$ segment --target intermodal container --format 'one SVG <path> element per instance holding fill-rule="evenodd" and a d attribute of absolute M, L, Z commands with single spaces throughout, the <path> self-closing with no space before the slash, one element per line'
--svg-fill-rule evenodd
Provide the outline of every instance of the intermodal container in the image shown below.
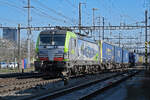
<path fill-rule="evenodd" d="M 120 47 L 115 46 L 115 63 L 122 63 L 122 48 Z"/>
<path fill-rule="evenodd" d="M 100 54 L 99 51 L 99 47 L 96 43 L 81 39 L 78 39 L 78 60 L 82 60 L 93 61 L 99 61 L 99 57 L 100 59 L 99 54 Z"/>
<path fill-rule="evenodd" d="M 128 63 L 129 61 L 129 51 L 125 49 L 122 49 L 122 63 Z"/>
<path fill-rule="evenodd" d="M 102 42 L 102 40 L 100 45 L 101 51 L 101 61 L 104 62 L 114 62 L 114 46 L 105 42 Z"/>

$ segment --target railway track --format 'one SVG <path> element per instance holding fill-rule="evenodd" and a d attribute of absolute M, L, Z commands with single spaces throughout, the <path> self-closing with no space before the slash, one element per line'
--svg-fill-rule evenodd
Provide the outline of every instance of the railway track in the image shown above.
<path fill-rule="evenodd" d="M 118 73 L 114 75 L 103 77 L 103 78 L 91 81 L 89 81 L 89 82 L 78 85 L 68 88 L 62 90 L 47 94 L 43 96 L 41 96 L 37 98 L 32 98 L 32 100 L 52 100 L 50 99 L 59 100 L 63 100 L 61 99 L 66 100 L 86 100 L 93 97 L 93 96 L 110 88 L 120 83 L 121 82 L 122 82 L 138 73 L 138 71 L 129 71 L 131 72 L 126 72 Z"/>
<path fill-rule="evenodd" d="M 85 100 L 90 99 L 99 94 L 105 91 L 106 90 L 118 85 L 120 83 L 128 79 L 138 73 L 139 72 L 134 72 L 136 73 L 133 73 L 123 77 L 116 80 L 110 81 L 110 84 L 105 85 L 99 88 L 98 88 L 95 90 L 87 94 L 82 96 L 82 97 L 79 98 L 79 100 Z"/>
<path fill-rule="evenodd" d="M 47 80 L 43 79 L 47 77 L 46 76 L 42 74 L 36 73 L 26 73 L 24 74 L 13 74 L 12 77 L 10 75 L 12 74 L 2 75 L 0 77 L 0 95 L 10 92 L 21 90 L 23 90 L 31 88 L 38 86 L 42 86 L 52 82 L 54 82 L 62 79 L 58 78 L 57 78 L 49 80 Z"/>
<path fill-rule="evenodd" d="M 14 80 L 10 82 L 10 80 L 6 82 L 1 82 L 0 85 L 0 94 L 4 94 L 5 93 L 14 91 L 23 90 L 35 87 L 36 86 L 42 86 L 47 84 L 53 82 L 61 80 L 60 78 L 48 80 L 45 80 L 41 78 L 33 79 L 35 78 L 31 78 L 29 79 L 14 79 Z"/>
<path fill-rule="evenodd" d="M 22 74 L 10 77 L 11 76 L 6 75 L 0 76 L 0 85 L 9 85 L 18 84 L 16 83 L 20 84 L 18 82 L 23 81 L 23 83 L 25 79 L 26 80 L 30 80 L 36 78 L 40 78 L 44 76 L 43 74 L 31 73 L 29 74 Z M 8 76 L 8 77 L 7 78 L 7 76 Z M 32 79 L 29 79 L 30 78 Z M 23 79 L 24 79 L 24 80 L 23 80 Z"/>
<path fill-rule="evenodd" d="M 39 76 L 39 73 L 31 72 L 27 72 L 25 73 L 14 73 L 4 74 L 0 74 L 0 78 L 22 78 L 25 77 L 23 78 L 27 77 L 31 77 L 36 76 L 34 77 Z M 40 75 L 41 75 L 41 74 L 40 73 Z"/>
<path fill-rule="evenodd" d="M 51 93 L 51 95 L 61 91 L 62 91 L 66 90 L 70 88 L 74 89 L 69 91 L 74 91 L 79 90 L 83 88 L 89 87 L 99 82 L 102 82 L 117 76 L 117 75 L 121 75 L 126 73 L 124 72 L 112 72 L 110 73 L 101 73 L 94 75 L 96 74 L 87 75 L 83 75 L 76 77 L 71 77 L 69 80 L 69 84 L 65 86 L 64 87 L 64 83 L 61 78 L 49 79 L 45 79 L 41 77 L 40 76 L 35 78 L 35 76 L 34 75 L 32 79 L 31 76 L 27 76 L 23 77 L 24 76 L 13 78 L 6 78 L 6 80 L 4 79 L 3 78 L 1 79 L 5 81 L 4 82 L 0 82 L 0 96 L 1 96 L 9 100 L 10 98 L 12 99 L 12 96 L 16 97 L 12 100 L 20 100 L 35 99 L 35 100 L 39 99 L 39 98 L 35 98 L 40 96 L 40 99 L 41 100 L 45 100 L 46 97 L 45 94 Z M 31 95 L 22 98 L 21 95 L 25 95 L 30 91 L 38 91 L 40 92 L 31 93 Z M 60 95 L 59 94 L 57 95 L 62 96 L 69 95 L 69 93 L 65 92 Z M 55 99 L 60 98 L 55 95 L 57 97 L 52 97 L 52 99 L 57 98 Z M 80 88 L 77 87 L 80 86 Z M 17 96 L 18 98 L 18 99 L 16 98 Z M 20 93 L 20 97 L 19 95 Z M 44 94 L 44 98 L 43 97 Z M 49 95 L 48 98 L 49 99 Z M 81 95 L 80 97 L 82 97 Z"/>
<path fill-rule="evenodd" d="M 5 93 L 14 91 L 23 90 L 31 88 L 34 88 L 36 86 L 42 86 L 47 84 L 53 82 L 61 80 L 62 79 L 57 79 L 49 80 L 37 79 L 39 80 L 34 80 L 30 81 L 32 80 L 28 81 L 21 82 L 19 83 L 18 81 L 17 85 L 15 82 L 14 85 L 12 85 L 8 86 L 8 85 L 3 87 L 3 88 L 0 89 L 0 93 Z"/>
<path fill-rule="evenodd" d="M 61 90 L 67 88 L 74 86 L 78 85 L 76 84 L 81 84 L 86 82 L 89 81 L 97 79 L 100 77 L 111 76 L 111 75 L 115 75 L 115 73 L 111 73 L 113 72 L 109 73 L 101 73 L 94 75 L 96 74 L 87 75 L 83 75 L 76 77 L 71 77 L 69 80 L 69 81 L 68 85 L 64 85 L 64 83 L 61 78 L 60 81 L 56 79 L 45 80 L 41 80 L 41 82 L 35 82 L 35 85 L 33 82 L 25 83 L 27 84 L 21 83 L 22 84 L 14 85 L 6 86 L 2 88 L 1 86 L 0 90 L 1 90 L 0 96 L 6 100 L 10 100 L 8 99 L 15 100 L 25 100 L 29 99 L 29 100 L 35 97 L 44 95 L 48 93 L 50 93 Z M 25 80 L 20 78 L 20 82 L 22 80 L 22 82 Z M 30 93 L 31 91 L 31 95 L 28 95 L 28 93 Z M 25 81 L 26 82 L 27 78 Z M 45 82 L 48 81 L 50 82 Z M 23 97 L 21 96 L 24 95 Z M 14 82 L 13 84 L 15 84 Z M 18 82 L 19 84 L 19 81 Z"/>
<path fill-rule="evenodd" d="M 35 73 L 22 73 L 24 74 L 18 73 L 14 73 L 16 74 L 10 74 L 0 75 L 0 85 L 4 84 L 8 84 L 9 82 L 9 84 L 13 83 L 17 81 L 19 81 L 19 79 L 23 79 L 32 78 L 39 78 L 45 76 L 43 74 Z M 11 77 L 11 75 L 12 75 L 12 76 Z"/>
<path fill-rule="evenodd" d="M 38 87 L 42 86 L 41 87 L 50 83 L 54 83 L 55 82 L 63 80 L 60 78 L 51 79 L 45 80 L 45 75 L 40 74 L 42 75 L 33 74 L 32 76 L 31 74 L 29 75 L 22 76 L 7 78 L 1 78 L 0 81 L 0 95 L 10 92 L 21 90 L 23 90 L 31 88 L 36 88 L 37 85 L 37 87 L 40 86 Z M 76 77 L 71 77 L 72 79 Z M 83 75 L 79 76 L 82 77 L 82 76 Z"/>

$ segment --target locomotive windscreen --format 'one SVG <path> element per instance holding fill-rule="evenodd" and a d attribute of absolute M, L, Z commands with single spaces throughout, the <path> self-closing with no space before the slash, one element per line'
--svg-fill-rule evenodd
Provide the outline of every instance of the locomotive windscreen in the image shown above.
<path fill-rule="evenodd" d="M 40 37 L 40 45 L 53 45 L 60 46 L 64 46 L 65 42 L 65 34 L 41 34 Z"/>

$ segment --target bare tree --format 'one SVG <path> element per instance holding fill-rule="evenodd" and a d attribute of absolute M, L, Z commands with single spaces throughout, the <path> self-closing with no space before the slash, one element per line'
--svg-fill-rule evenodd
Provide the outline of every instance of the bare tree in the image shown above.
<path fill-rule="evenodd" d="M 17 44 L 16 42 L 0 38 L 0 62 L 4 61 L 5 62 L 14 62 L 15 58 L 17 58 L 18 55 L 17 52 L 18 51 Z M 27 58 L 27 40 L 23 40 L 22 38 L 21 43 L 21 50 L 20 48 L 21 52 L 21 59 Z M 35 55 L 35 44 L 32 40 L 31 42 L 31 56 L 32 58 L 30 59 L 34 59 Z"/>

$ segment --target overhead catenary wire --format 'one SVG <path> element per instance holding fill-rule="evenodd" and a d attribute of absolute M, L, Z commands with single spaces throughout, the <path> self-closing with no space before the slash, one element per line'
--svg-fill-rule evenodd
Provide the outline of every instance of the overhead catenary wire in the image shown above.
<path fill-rule="evenodd" d="M 32 8 L 32 12 L 40 17 L 48 18 L 52 21 L 54 21 L 61 22 L 57 19 L 53 18 L 53 17 L 48 15 L 48 16 L 44 14 L 46 13 L 42 12 L 37 12 L 37 10 L 33 9 Z M 46 18 L 46 20 L 47 20 L 47 19 Z"/>
<path fill-rule="evenodd" d="M 42 11 L 42 9 L 36 8 L 34 7 L 34 9 L 36 9 L 37 11 L 34 11 L 34 13 L 36 13 L 37 15 L 46 17 L 59 22 L 67 23 L 65 20 L 59 19 L 58 18 L 54 17 L 44 12 L 44 11 Z M 4 4 L 8 6 L 14 8 L 21 11 L 20 11 L 25 16 L 26 10 L 22 7 L 16 5 L 17 5 L 11 2 L 7 2 L 7 1 L 1 1 L 0 4 Z M 26 1 L 22 1 L 23 3 L 26 3 Z M 38 12 L 37 11 L 38 11 Z M 36 12 L 37 12 L 37 13 Z M 40 13 L 39 13 L 40 12 Z"/>
<path fill-rule="evenodd" d="M 81 11 L 87 16 L 87 20 L 86 25 L 91 23 L 88 23 L 91 21 L 89 21 L 91 16 L 89 15 L 91 15 L 88 11 L 87 13 L 86 2 L 84 2 L 85 4 L 86 12 L 85 10 Z M 76 9 L 77 12 L 79 10 L 78 6 L 77 6 L 74 4 L 69 0 L 65 0 L 68 5 L 74 9 Z"/>
<path fill-rule="evenodd" d="M 60 12 L 57 11 L 49 7 L 43 3 L 38 0 L 35 2 L 37 3 L 42 7 L 46 9 L 59 16 L 64 18 L 66 21 L 67 22 L 74 24 L 76 24 L 76 23 L 75 19 L 71 18 L 67 16 L 66 16 Z M 40 7 L 40 9 L 41 9 L 41 8 Z"/>
<path fill-rule="evenodd" d="M 66 23 L 66 21 L 61 19 L 59 19 L 50 15 L 44 11 L 44 9 L 37 7 L 34 6 L 32 11 L 37 15 L 41 17 L 41 16 L 44 17 L 50 18 L 52 20 L 60 22 Z M 25 2 L 25 1 L 24 0 L 24 2 Z"/>
<path fill-rule="evenodd" d="M 20 10 L 22 14 L 23 13 L 24 15 L 26 15 L 24 14 L 26 11 L 21 7 L 15 5 L 15 4 L 6 1 L 0 1 L 0 4 L 6 4 L 8 6 L 13 8 L 16 8 L 17 10 Z M 24 11 L 22 12 L 22 11 Z M 24 12 L 24 13 L 23 13 Z"/>
<path fill-rule="evenodd" d="M 125 13 L 125 9 L 121 8 L 123 7 L 116 6 L 114 2 L 117 2 L 113 0 L 109 0 L 113 8 L 115 8 L 117 9 L 113 11 L 120 11 L 122 13 L 117 13 L 122 17 L 123 17 L 127 18 L 132 21 L 136 22 L 137 20 L 134 18 L 126 14 Z"/>
<path fill-rule="evenodd" d="M 0 4 L 5 5 L 6 5 L 11 8 L 13 8 L 16 10 L 14 11 L 18 10 L 21 14 L 25 16 L 25 12 L 26 12 L 22 7 L 18 6 L 11 2 L 5 1 L 0 1 Z M 19 23 L 24 24 L 23 22 L 18 22 L 18 20 L 16 20 L 4 18 L 1 17 L 0 19 L 4 21 L 5 22 L 9 22 L 10 23 L 11 22 L 17 24 Z M 13 9 L 11 9 L 11 10 L 12 10 Z"/>
<path fill-rule="evenodd" d="M 20 23 L 21 24 L 25 24 L 22 22 L 18 22 L 18 20 L 11 19 L 5 18 L 0 17 L 0 21 L 1 20 L 5 22 L 13 23 L 16 24 Z"/>
<path fill-rule="evenodd" d="M 36 12 L 36 14 L 38 14 L 42 16 L 44 16 L 53 20 L 60 22 L 66 23 L 66 21 L 61 19 L 56 18 L 48 14 L 43 11 L 41 10 L 43 9 L 37 8 L 34 7 L 35 10 L 34 13 Z"/>
<path fill-rule="evenodd" d="M 70 6 L 76 9 L 78 9 L 78 6 L 74 5 L 71 1 L 70 3 L 70 0 L 64 0 L 70 5 L 72 5 Z"/>

